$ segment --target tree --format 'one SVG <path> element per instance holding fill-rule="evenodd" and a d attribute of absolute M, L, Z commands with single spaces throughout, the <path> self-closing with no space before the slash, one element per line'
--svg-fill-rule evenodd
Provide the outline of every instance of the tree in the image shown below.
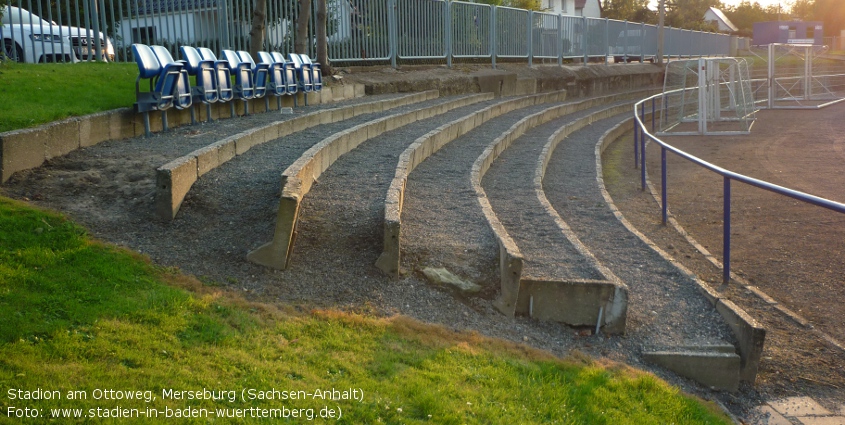
<path fill-rule="evenodd" d="M 317 0 L 317 9 L 316 16 L 317 20 L 316 37 L 317 60 L 320 64 L 323 75 L 329 76 L 333 73 L 329 62 L 327 48 L 328 39 L 327 36 L 327 7 L 326 0 Z"/>
<path fill-rule="evenodd" d="M 309 39 L 308 30 L 311 17 L 311 0 L 300 0 L 298 20 L 296 24 L 295 52 L 301 54 L 308 54 L 308 47 Z"/>
<path fill-rule="evenodd" d="M 648 8 L 649 0 L 605 0 L 603 7 L 603 17 L 611 19 L 650 23 L 654 22 L 654 12 Z"/>
<path fill-rule="evenodd" d="M 675 27 L 695 30 L 712 31 L 719 30 L 714 24 L 704 20 L 704 15 L 709 7 L 723 8 L 720 0 L 666 0 L 666 24 Z"/>
<path fill-rule="evenodd" d="M 252 24 L 250 32 L 250 45 L 249 50 L 252 56 L 256 58 L 258 57 L 258 51 L 263 50 L 266 29 L 265 25 L 267 2 L 267 0 L 255 0 L 252 19 Z"/>
<path fill-rule="evenodd" d="M 792 6 L 791 13 L 792 17 L 805 21 L 813 20 L 815 17 L 815 4 L 814 0 L 796 0 Z"/>
<path fill-rule="evenodd" d="M 724 11 L 725 15 L 739 28 L 738 35 L 745 37 L 749 37 L 753 36 L 753 24 L 756 22 L 763 22 L 774 21 L 778 19 L 778 13 L 777 6 L 771 6 L 764 8 L 757 2 L 751 3 L 747 0 L 745 0 L 736 6 L 727 8 Z"/>
<path fill-rule="evenodd" d="M 842 0 L 814 0 L 815 19 L 823 22 L 826 35 L 831 36 L 838 36 L 841 30 L 845 29 L 845 7 L 843 7 Z"/>

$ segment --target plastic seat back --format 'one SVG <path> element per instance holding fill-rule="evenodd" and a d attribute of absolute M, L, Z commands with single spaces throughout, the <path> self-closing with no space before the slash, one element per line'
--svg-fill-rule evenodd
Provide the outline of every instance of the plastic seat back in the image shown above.
<path fill-rule="evenodd" d="M 152 110 L 164 110 L 173 106 L 181 70 L 181 65 L 171 66 L 167 68 L 162 65 L 153 48 L 143 44 L 132 44 L 132 50 L 139 69 L 139 75 L 136 80 L 136 100 L 135 107 L 138 112 L 146 112 Z M 149 91 L 144 92 L 140 91 L 140 82 L 143 78 L 149 80 Z"/>
<path fill-rule="evenodd" d="M 135 60 L 139 68 L 139 78 L 146 79 L 150 79 L 159 75 L 161 71 L 161 65 L 150 47 L 142 44 L 133 44 L 131 47 Z"/>
<path fill-rule="evenodd" d="M 231 73 L 235 76 L 235 82 L 234 91 L 236 96 L 242 100 L 247 100 L 255 97 L 255 88 L 252 70 L 249 63 L 242 62 L 236 52 L 232 50 L 223 50 L 222 53 L 224 58 L 227 62 Z"/>
<path fill-rule="evenodd" d="M 215 69 L 216 75 L 215 81 L 217 82 L 218 94 L 218 101 L 223 102 L 227 102 L 233 99 L 234 95 L 231 79 L 231 73 L 229 67 L 228 62 L 224 60 L 218 60 L 216 55 L 209 48 L 201 47 L 197 49 L 203 59 L 206 60 L 212 61 Z"/>
<path fill-rule="evenodd" d="M 191 46 L 182 46 L 180 49 L 188 74 L 196 77 L 196 84 L 194 87 L 194 94 L 204 103 L 215 103 L 219 98 L 219 93 L 217 79 L 217 74 L 214 69 L 214 62 L 211 60 L 204 60 L 197 49 Z"/>
<path fill-rule="evenodd" d="M 286 94 L 293 95 L 298 91 L 298 86 L 295 68 L 293 63 L 285 61 L 284 56 L 279 52 L 272 52 L 271 55 L 276 61 L 283 64 L 282 69 L 284 83 L 286 87 L 285 90 Z"/>
<path fill-rule="evenodd" d="M 164 46 L 154 45 L 150 47 L 163 68 L 163 72 L 168 73 L 172 71 L 178 73 L 176 80 L 176 91 L 172 94 L 175 96 L 174 105 L 177 109 L 186 109 L 192 105 L 191 88 L 187 70 L 185 70 L 183 64 L 175 61 L 172 57 L 170 53 Z"/>
<path fill-rule="evenodd" d="M 249 67 L 253 74 L 254 92 L 254 98 L 262 98 L 266 93 L 269 77 L 269 64 L 261 63 L 256 63 L 250 53 L 246 51 L 237 51 L 237 54 L 241 62 L 249 65 Z"/>
<path fill-rule="evenodd" d="M 259 51 L 258 54 L 260 64 L 267 66 L 268 70 L 268 81 L 267 86 L 271 93 L 276 96 L 284 95 L 285 91 L 285 88 L 283 68 L 284 64 L 277 61 L 275 59 L 270 53 L 263 51 Z"/>
<path fill-rule="evenodd" d="M 304 64 L 299 54 L 291 53 L 289 56 L 296 72 L 299 88 L 304 92 L 308 92 L 312 91 L 313 87 L 311 80 L 312 74 L 309 66 Z"/>
<path fill-rule="evenodd" d="M 313 87 L 313 91 L 320 91 L 323 85 L 322 78 L 321 67 L 319 63 L 312 62 L 311 58 L 306 55 L 300 55 L 301 59 L 305 65 L 310 66 L 311 70 L 311 80 Z"/>

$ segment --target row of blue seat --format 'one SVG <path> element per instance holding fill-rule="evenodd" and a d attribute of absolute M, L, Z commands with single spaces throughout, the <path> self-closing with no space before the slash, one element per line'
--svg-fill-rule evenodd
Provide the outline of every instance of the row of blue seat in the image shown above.
<path fill-rule="evenodd" d="M 163 128 L 167 131 L 167 117 L 164 111 L 172 107 L 179 109 L 189 109 L 196 101 L 206 105 L 208 119 L 211 119 L 210 104 L 218 102 L 229 102 L 236 98 L 245 102 L 245 113 L 249 113 L 248 103 L 250 99 L 265 98 L 265 105 L 269 108 L 268 92 L 277 97 L 277 103 L 280 107 L 280 95 L 294 95 L 298 92 L 320 91 L 322 87 L 322 78 L 320 66 L 305 55 L 291 53 L 287 62 L 279 52 L 259 52 L 259 63 L 255 62 L 247 51 L 222 50 L 223 59 L 219 60 L 209 48 L 182 46 L 180 50 L 183 60 L 175 61 L 166 47 L 154 45 L 132 44 L 132 50 L 140 72 L 136 82 L 136 96 L 135 111 L 144 114 L 145 133 L 150 136 L 149 111 L 162 111 Z M 141 80 L 149 80 L 149 91 L 140 91 Z M 196 122 L 193 108 L 191 110 L 191 122 Z M 232 116 L 236 115 L 234 105 L 230 103 Z M 195 77 L 195 84 L 191 85 L 190 75 Z"/>

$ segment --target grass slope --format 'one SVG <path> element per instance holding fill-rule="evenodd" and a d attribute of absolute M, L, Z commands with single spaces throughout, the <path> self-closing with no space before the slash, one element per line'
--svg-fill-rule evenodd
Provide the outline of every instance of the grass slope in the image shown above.
<path fill-rule="evenodd" d="M 716 408 L 684 395 L 653 376 L 619 365 L 602 365 L 586 359 L 561 360 L 527 347 L 419 323 L 405 317 L 377 318 L 361 314 L 321 311 L 299 314 L 240 300 L 178 273 L 153 266 L 136 254 L 89 240 L 83 229 L 55 214 L 36 210 L 16 201 L 0 198 L 0 391 L 0 419 L 39 412 L 40 419 L 22 419 L 22 423 L 39 423 L 63 413 L 74 415 L 73 409 L 86 418 L 75 421 L 147 423 L 154 408 L 160 415 L 197 414 L 204 417 L 185 419 L 179 423 L 205 423 L 220 408 L 220 413 L 245 414 L 237 423 L 265 422 L 249 415 L 288 415 L 288 421 L 301 424 L 311 415 L 316 423 L 559 424 L 715 424 L 730 423 Z M 165 399 L 170 391 L 217 391 L 225 400 Z M 319 390 L 334 390 L 360 399 L 326 400 L 312 396 Z M 140 399 L 102 399 L 118 395 L 103 390 L 140 391 Z M 50 400 L 30 400 L 36 389 L 60 392 Z M 312 395 L 302 399 L 280 399 L 285 391 L 303 391 Z M 136 414 L 137 418 L 93 419 L 95 415 Z M 320 419 L 324 407 L 333 410 L 341 419 Z M 70 390 L 87 396 L 84 400 L 68 400 Z M 293 418 L 292 412 L 296 410 L 305 420 Z"/>
<path fill-rule="evenodd" d="M 133 63 L 108 63 L 84 62 L 73 64 L 20 64 L 9 61 L 2 61 L 0 67 L 0 132 L 32 127 L 73 116 L 79 116 L 124 107 L 131 107 L 135 100 L 134 81 L 138 74 L 137 66 Z"/>

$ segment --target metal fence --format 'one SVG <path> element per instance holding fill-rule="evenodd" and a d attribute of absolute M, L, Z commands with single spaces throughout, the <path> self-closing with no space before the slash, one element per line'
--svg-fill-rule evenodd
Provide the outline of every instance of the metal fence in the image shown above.
<path fill-rule="evenodd" d="M 334 63 L 356 63 L 376 61 L 395 65 L 399 62 L 436 61 L 451 64 L 452 60 L 488 60 L 495 66 L 497 59 L 535 61 L 596 60 L 635 61 L 652 60 L 657 54 L 658 31 L 655 26 L 602 19 L 560 15 L 456 1 L 432 0 L 328 0 L 327 34 L 329 58 Z M 168 47 L 175 56 L 180 45 L 203 46 L 218 52 L 223 49 L 248 50 L 255 0 L 12 0 L 2 26 L 3 47 L 8 56 L 29 62 L 111 59 L 122 61 L 131 61 L 129 49 L 132 43 L 156 44 Z M 731 53 L 731 37 L 727 35 L 665 28 L 665 55 L 671 57 L 725 56 Z M 286 53 L 293 52 L 299 11 L 298 0 L 267 0 L 264 49 Z M 306 45 L 314 56 L 316 11 L 312 11 Z"/>

